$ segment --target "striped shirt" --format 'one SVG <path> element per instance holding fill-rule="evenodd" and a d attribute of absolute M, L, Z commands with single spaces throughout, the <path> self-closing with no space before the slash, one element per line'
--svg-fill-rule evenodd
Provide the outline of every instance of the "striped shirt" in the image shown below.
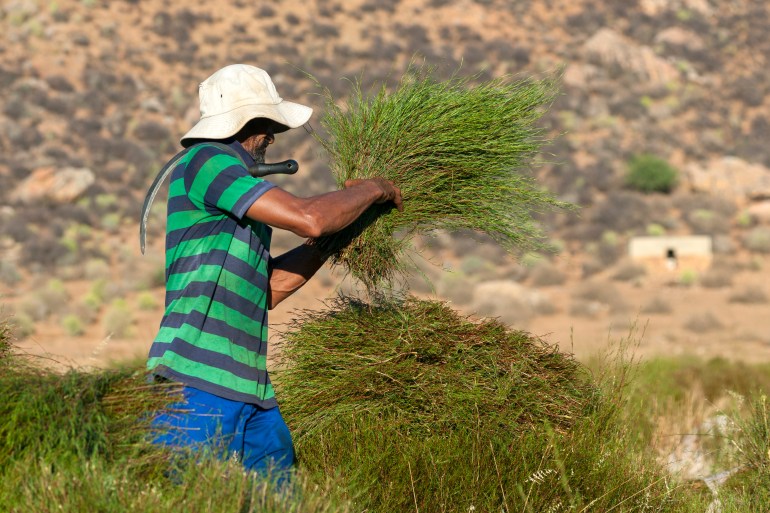
<path fill-rule="evenodd" d="M 247 167 L 255 162 L 236 140 L 229 144 L 230 151 L 205 142 L 194 146 L 182 157 L 171 173 L 167 214 L 166 259 L 166 306 L 159 331 L 150 349 L 147 367 L 152 373 L 225 398 L 269 408 L 277 405 L 266 367 L 268 326 L 267 311 L 268 269 L 271 227 L 244 217 L 250 205 L 275 185 L 249 175 Z"/>

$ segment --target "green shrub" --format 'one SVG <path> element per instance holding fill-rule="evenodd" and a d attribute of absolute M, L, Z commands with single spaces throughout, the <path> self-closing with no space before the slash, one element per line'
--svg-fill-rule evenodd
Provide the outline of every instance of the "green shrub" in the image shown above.
<path fill-rule="evenodd" d="M 159 305 L 154 294 L 150 292 L 143 292 L 138 295 L 137 300 L 137 305 L 140 310 L 153 310 Z"/>
<path fill-rule="evenodd" d="M 678 180 L 678 172 L 666 161 L 653 155 L 645 154 L 634 156 L 629 163 L 626 178 L 626 184 L 632 189 L 647 193 L 654 192 L 668 193 L 674 188 Z"/>
<path fill-rule="evenodd" d="M 80 318 L 76 315 L 72 314 L 68 314 L 62 318 L 62 326 L 67 334 L 70 336 L 80 336 L 85 333 L 85 329 L 83 323 Z"/>
<path fill-rule="evenodd" d="M 683 286 L 687 286 L 688 287 L 694 285 L 698 280 L 698 274 L 695 270 L 691 269 L 684 269 L 680 274 L 678 279 L 678 283 Z"/>

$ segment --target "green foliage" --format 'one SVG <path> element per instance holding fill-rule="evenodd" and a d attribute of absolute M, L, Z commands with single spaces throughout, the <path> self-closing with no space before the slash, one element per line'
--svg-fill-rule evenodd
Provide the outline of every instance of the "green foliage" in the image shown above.
<path fill-rule="evenodd" d="M 313 322 L 294 327 L 306 336 L 308 327 L 321 340 L 326 331 L 328 346 L 336 357 L 318 360 L 310 382 L 298 387 L 279 376 L 282 398 L 290 403 L 319 396 L 323 404 L 307 410 L 322 425 L 316 426 L 293 408 L 282 408 L 289 424 L 308 427 L 294 431 L 300 464 L 291 489 L 283 493 L 240 471 L 238 463 L 176 457 L 148 443 L 147 421 L 174 398 L 175 386 L 146 384 L 144 372 L 125 369 L 55 374 L 13 354 L 5 327 L 0 322 L 0 391 L 6 399 L 0 405 L 0 511 L 124 511 L 161 513 L 174 511 L 303 512 L 371 512 L 584 511 L 706 512 L 713 498 L 661 471 L 648 444 L 657 418 L 655 405 L 670 400 L 680 411 L 690 389 L 703 389 L 707 400 L 714 403 L 729 389 L 745 394 L 770 384 L 767 366 L 751 366 L 720 360 L 656 359 L 634 367 L 621 357 L 600 361 L 590 376 L 581 365 L 559 354 L 549 355 L 540 342 L 490 324 L 477 325 L 450 314 L 436 315 L 437 304 L 417 301 L 400 314 L 378 306 L 311 316 Z M 770 434 L 766 397 L 758 395 L 746 417 L 736 417 L 741 433 L 733 440 L 714 440 L 738 446 L 742 468 L 720 491 L 723 512 L 767 511 L 770 504 L 768 470 Z M 456 380 L 451 354 L 461 348 L 465 354 L 459 369 L 488 379 L 471 384 L 471 379 Z M 574 378 L 590 393 L 573 395 L 573 404 L 555 400 L 554 387 L 575 391 Z M 512 413 L 521 418 L 521 402 L 537 401 L 534 422 L 511 423 Z M 423 392 L 425 370 L 432 365 L 439 380 Z M 501 332 L 504 348 L 495 350 L 483 337 Z M 335 394 L 354 408 L 330 409 L 327 401 Z M 443 329 L 450 318 L 454 327 L 443 342 L 429 331 Z M 369 316 L 381 320 L 361 333 L 355 330 Z M 517 350 L 496 366 L 494 353 L 508 354 L 511 340 Z M 402 336 L 387 322 L 384 334 L 377 334 L 385 321 L 401 322 Z M 564 416 L 554 423 L 546 422 L 552 406 Z M 361 378 L 339 389 L 342 374 Z M 336 337 L 344 325 L 354 329 L 344 336 Z M 332 326 L 336 313 L 343 325 Z M 470 401 L 447 402 L 449 396 Z M 415 306 L 429 309 L 417 316 Z M 509 387 L 493 386 L 510 379 Z M 331 383 L 332 390 L 316 387 Z M 413 333 L 403 327 L 418 326 Z M 312 359 L 304 363 L 309 373 Z"/>
<path fill-rule="evenodd" d="M 155 309 L 158 305 L 154 294 L 150 292 L 143 292 L 138 295 L 137 300 L 137 304 L 140 310 L 151 310 Z"/>
<path fill-rule="evenodd" d="M 400 187 L 404 198 L 404 212 L 393 210 L 391 204 L 375 205 L 350 227 L 337 234 L 319 239 L 318 244 L 370 289 L 404 276 L 410 266 L 404 256 L 415 233 L 439 229 L 454 230 L 468 229 L 486 233 L 507 250 L 535 248 L 543 245 L 542 235 L 532 218 L 535 213 L 566 205 L 541 189 L 522 172 L 528 168 L 544 141 L 544 131 L 534 125 L 555 96 L 554 80 L 494 80 L 473 85 L 470 78 L 455 77 L 439 83 L 427 67 L 409 69 L 394 92 L 389 92 L 383 87 L 374 96 L 367 96 L 357 82 L 344 108 L 325 90 L 326 112 L 321 121 L 329 135 L 318 140 L 329 154 L 331 168 L 340 188 L 346 180 L 379 176 L 391 180 Z"/>
<path fill-rule="evenodd" d="M 678 280 L 681 285 L 686 286 L 692 286 L 697 282 L 698 278 L 698 274 L 695 270 L 691 269 L 684 269 L 680 274 Z"/>
<path fill-rule="evenodd" d="M 665 160 L 653 155 L 645 154 L 634 156 L 629 163 L 626 178 L 627 185 L 633 189 L 646 193 L 657 192 L 668 193 L 674 188 L 678 180 L 678 172 Z"/>
<path fill-rule="evenodd" d="M 397 303 L 366 304 L 340 299 L 327 313 L 307 315 L 287 333 L 283 353 L 287 367 L 276 379 L 282 395 L 282 410 L 294 432 L 299 455 L 308 471 L 316 476 L 339 475 L 357 510 L 378 511 L 464 512 L 471 511 L 609 511 L 623 503 L 625 511 L 687 511 L 686 494 L 673 492 L 651 457 L 630 450 L 634 437 L 632 425 L 623 425 L 623 397 L 628 369 L 619 363 L 595 382 L 581 365 L 525 333 L 507 330 L 497 322 L 470 323 L 439 303 L 407 299 Z"/>
<path fill-rule="evenodd" d="M 483 420 L 514 435 L 546 422 L 556 429 L 566 429 L 590 404 L 595 390 L 577 362 L 524 332 L 510 331 L 496 320 L 476 324 L 462 317 L 442 303 L 408 298 L 401 300 L 381 300 L 374 304 L 367 304 L 351 298 L 339 298 L 328 311 L 321 313 L 306 312 L 285 335 L 286 343 L 280 352 L 288 365 L 278 379 L 288 392 L 281 403 L 284 411 L 302 419 L 294 426 L 300 436 L 307 432 L 325 428 L 325 423 L 338 416 L 365 411 L 373 415 L 396 415 L 412 433 L 422 430 L 442 432 L 464 425 L 481 415 Z"/>
<path fill-rule="evenodd" d="M 85 332 L 85 328 L 79 316 L 73 314 L 69 314 L 62 318 L 62 325 L 66 333 L 71 336 L 82 336 Z"/>
<path fill-rule="evenodd" d="M 652 223 L 646 226 L 646 231 L 647 235 L 652 236 L 664 236 L 666 233 L 666 228 L 661 225 L 656 223 Z"/>

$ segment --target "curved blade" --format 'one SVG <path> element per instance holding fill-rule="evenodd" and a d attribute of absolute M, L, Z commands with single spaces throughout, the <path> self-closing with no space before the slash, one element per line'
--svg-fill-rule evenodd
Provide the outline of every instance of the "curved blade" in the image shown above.
<path fill-rule="evenodd" d="M 166 164 L 160 171 L 154 180 L 148 191 L 143 204 L 140 223 L 140 245 L 141 253 L 145 254 L 146 232 L 146 227 L 149 216 L 152 203 L 166 177 L 171 173 L 178 163 L 187 152 L 187 150 L 184 150 Z"/>

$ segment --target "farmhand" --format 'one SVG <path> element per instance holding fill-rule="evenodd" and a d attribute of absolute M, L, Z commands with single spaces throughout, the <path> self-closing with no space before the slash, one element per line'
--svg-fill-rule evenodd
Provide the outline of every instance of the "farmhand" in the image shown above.
<path fill-rule="evenodd" d="M 263 164 L 268 147 L 280 133 L 306 124 L 313 109 L 280 98 L 268 73 L 251 65 L 233 64 L 220 69 L 199 85 L 200 119 L 180 140 L 185 152 L 171 162 L 166 235 L 166 289 L 165 312 L 149 352 L 147 368 L 157 380 L 181 383 L 183 398 L 153 420 L 154 427 L 160 428 L 154 442 L 171 447 L 206 448 L 224 459 L 237 457 L 247 470 L 284 474 L 296 461 L 291 436 L 279 410 L 266 365 L 268 333 L 268 312 L 303 286 L 328 258 L 314 244 L 315 238 L 335 233 L 352 223 L 373 204 L 389 203 L 402 211 L 401 191 L 390 181 L 380 178 L 349 180 L 341 190 L 305 198 L 294 195 L 248 172 L 256 164 Z M 269 254 L 272 228 L 285 229 L 309 240 L 293 249 L 276 257 Z"/>

